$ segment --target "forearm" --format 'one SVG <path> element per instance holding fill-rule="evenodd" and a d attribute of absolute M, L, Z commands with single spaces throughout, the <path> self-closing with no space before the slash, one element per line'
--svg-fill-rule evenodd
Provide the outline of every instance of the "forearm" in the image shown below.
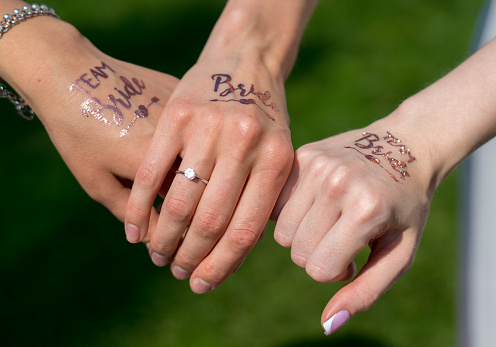
<path fill-rule="evenodd" d="M 13 87 L 31 106 L 36 106 L 42 98 L 45 98 L 47 93 L 52 94 L 63 93 L 68 87 L 61 84 L 59 76 L 72 75 L 80 62 L 86 61 L 100 52 L 70 24 L 50 16 L 38 16 L 26 19 L 12 27 L 0 39 L 0 77 Z M 9 0 L 0 2 L 0 12 L 12 14 L 15 9 L 19 9 L 28 4 L 22 1 Z M 41 117 L 48 116 L 42 112 Z"/>
<path fill-rule="evenodd" d="M 227 4 L 212 32 L 198 61 L 225 59 L 242 62 L 246 69 L 255 68 L 258 63 L 264 64 L 272 75 L 277 77 L 284 81 L 288 76 L 293 66 L 296 56 L 299 43 L 304 29 L 315 7 L 317 0 L 276 0 L 272 1 L 256 0 L 252 1 L 230 0 Z"/>
<path fill-rule="evenodd" d="M 430 185 L 432 192 L 436 189 L 450 171 L 466 157 L 481 145 L 493 137 L 496 133 L 496 65 L 493 60 L 496 53 L 496 41 L 494 40 L 488 44 L 448 74 L 425 89 L 406 100 L 402 105 L 389 116 L 370 125 L 374 128 L 389 128 L 399 138 L 407 138 L 416 145 L 419 166 L 426 171 L 419 174 L 428 176 L 431 181 Z"/>

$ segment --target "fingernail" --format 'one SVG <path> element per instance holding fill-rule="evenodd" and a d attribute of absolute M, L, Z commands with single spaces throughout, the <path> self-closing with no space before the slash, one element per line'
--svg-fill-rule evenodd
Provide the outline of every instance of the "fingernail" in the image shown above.
<path fill-rule="evenodd" d="M 192 291 L 197 294 L 203 294 L 211 291 L 214 289 L 212 285 L 208 283 L 201 279 L 198 278 L 194 280 L 192 287 Z"/>
<path fill-rule="evenodd" d="M 168 257 L 166 257 L 157 253 L 153 252 L 151 257 L 152 261 L 156 266 L 161 267 L 162 267 L 168 264 Z"/>
<path fill-rule="evenodd" d="M 175 264 L 172 268 L 171 266 L 171 270 L 175 278 L 179 280 L 185 280 L 189 278 L 192 272 L 184 269 L 176 265 Z"/>
<path fill-rule="evenodd" d="M 346 324 L 351 317 L 350 313 L 346 310 L 342 310 L 336 314 L 324 323 L 323 326 L 326 335 L 329 335 L 333 333 L 340 328 Z"/>
<path fill-rule="evenodd" d="M 138 243 L 140 238 L 140 232 L 139 228 L 135 225 L 131 224 L 127 224 L 126 227 L 126 236 L 127 240 L 131 243 Z"/>

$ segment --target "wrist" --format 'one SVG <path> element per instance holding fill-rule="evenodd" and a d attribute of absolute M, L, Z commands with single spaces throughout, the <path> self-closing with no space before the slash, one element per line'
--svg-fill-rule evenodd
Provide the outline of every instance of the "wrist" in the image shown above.
<path fill-rule="evenodd" d="M 52 17 L 44 16 L 28 19 L 18 24 L 0 38 L 0 49 L 2 53 L 0 57 L 0 77 L 4 80 L 31 105 L 36 102 L 36 98 L 42 97 L 41 89 L 49 90 L 59 75 L 85 57 L 93 55 L 98 51 L 75 27 L 68 23 Z M 26 54 L 27 50 L 31 54 Z"/>
<path fill-rule="evenodd" d="M 473 139 L 469 139 L 457 125 L 447 123 L 456 121 L 457 117 L 453 117 L 449 112 L 454 110 L 446 110 L 442 104 L 437 104 L 431 100 L 427 102 L 424 98 L 423 91 L 403 101 L 390 115 L 371 124 L 365 131 L 383 129 L 389 131 L 411 150 L 416 159 L 415 163 L 409 166 L 415 176 L 419 178 L 423 186 L 427 187 L 430 197 L 434 193 L 447 176 L 472 150 L 475 145 L 470 143 Z"/>
<path fill-rule="evenodd" d="M 268 2 L 260 0 L 248 1 L 230 0 L 215 26 L 204 49 L 199 58 L 199 62 L 207 60 L 215 60 L 229 58 L 236 60 L 251 61 L 263 64 L 272 76 L 283 81 L 287 78 L 293 66 L 303 29 L 309 19 L 315 5 L 317 1 L 295 0 L 289 4 L 285 1 L 274 1 Z"/>

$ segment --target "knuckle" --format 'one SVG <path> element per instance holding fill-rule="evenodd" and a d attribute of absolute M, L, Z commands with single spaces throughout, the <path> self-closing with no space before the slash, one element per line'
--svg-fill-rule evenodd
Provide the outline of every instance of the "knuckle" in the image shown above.
<path fill-rule="evenodd" d="M 263 132 L 263 123 L 259 117 L 251 113 L 246 113 L 241 115 L 237 120 L 236 125 L 236 135 L 239 136 L 242 140 L 253 141 L 259 138 L 259 137 Z"/>
<path fill-rule="evenodd" d="M 319 282 L 324 283 L 336 282 L 341 276 L 342 278 L 343 273 L 347 273 L 347 268 L 341 269 L 320 263 L 311 260 L 307 261 L 305 269 L 308 275 L 313 279 Z"/>
<path fill-rule="evenodd" d="M 141 186 L 146 187 L 150 187 L 154 186 L 155 178 L 157 170 L 155 165 L 149 161 L 145 161 L 139 168 L 136 174 L 136 176 L 135 181 L 139 183 Z"/>
<path fill-rule="evenodd" d="M 147 210 L 133 203 L 129 203 L 126 208 L 126 216 L 131 219 L 135 220 L 141 220 L 147 217 Z"/>
<path fill-rule="evenodd" d="M 306 163 L 311 162 L 311 161 L 314 156 L 314 152 L 312 148 L 311 144 L 307 144 L 298 148 L 295 152 L 295 156 L 300 163 Z"/>
<path fill-rule="evenodd" d="M 170 243 L 165 240 L 157 238 L 152 238 L 150 245 L 151 249 L 155 252 L 162 255 L 169 255 L 174 253 L 175 249 Z"/>
<path fill-rule="evenodd" d="M 291 258 L 294 263 L 298 266 L 302 268 L 305 268 L 307 263 L 307 256 L 303 255 L 303 254 L 292 251 L 291 254 Z"/>
<path fill-rule="evenodd" d="M 235 152 L 236 157 L 245 158 L 250 149 L 253 149 L 253 146 L 258 142 L 262 135 L 263 131 L 262 123 L 257 117 L 252 114 L 244 114 L 239 117 L 236 121 L 233 127 L 233 130 L 231 134 L 231 139 L 233 143 L 233 149 Z"/>
<path fill-rule="evenodd" d="M 350 175 L 348 169 L 341 167 L 333 167 L 331 172 L 327 174 L 324 180 L 322 188 L 324 193 L 328 195 L 332 195 L 337 193 L 342 192 L 347 189 L 348 184 Z M 318 170 L 313 172 L 315 175 L 322 174 L 322 170 L 319 174 Z"/>
<path fill-rule="evenodd" d="M 203 266 L 202 269 L 203 275 L 202 273 L 202 278 L 204 278 L 210 283 L 215 285 L 220 283 L 223 281 L 227 274 L 226 274 L 217 266 L 212 262 L 207 260 Z"/>
<path fill-rule="evenodd" d="M 310 261 L 306 263 L 305 269 L 308 275 L 313 279 L 318 282 L 324 283 L 329 282 L 336 276 L 333 276 L 332 272 Z"/>
<path fill-rule="evenodd" d="M 174 221 L 181 223 L 187 222 L 191 215 L 192 208 L 189 203 L 185 200 L 178 197 L 170 197 L 164 202 L 163 209 L 166 215 L 170 217 Z"/>
<path fill-rule="evenodd" d="M 245 223 L 245 225 L 239 225 L 231 230 L 228 235 L 230 243 L 239 250 L 246 252 L 250 250 L 257 242 L 260 236 L 260 232 L 254 226 L 249 223 Z"/>
<path fill-rule="evenodd" d="M 292 238 L 280 231 L 276 231 L 275 233 L 274 231 L 274 238 L 277 243 L 282 246 L 286 248 L 290 248 L 292 244 Z"/>
<path fill-rule="evenodd" d="M 267 163 L 270 163 L 270 166 L 275 168 L 280 171 L 286 171 L 290 169 L 294 158 L 294 154 L 292 145 L 288 139 L 282 136 L 276 136 L 276 137 L 266 140 L 264 144 L 263 153 L 264 158 Z"/>
<path fill-rule="evenodd" d="M 174 262 L 184 269 L 193 271 L 199 265 L 200 261 L 191 257 L 184 252 L 180 251 L 178 251 L 176 255 L 174 257 Z"/>
<path fill-rule="evenodd" d="M 194 112 L 192 104 L 189 100 L 185 99 L 180 99 L 174 101 L 173 105 L 171 105 L 168 115 L 173 124 L 181 128 L 191 121 L 192 117 L 193 119 Z"/>
<path fill-rule="evenodd" d="M 213 240 L 217 239 L 225 227 L 226 223 L 226 219 L 219 213 L 203 212 L 199 217 L 195 227 L 195 232 L 200 238 L 209 240 Z"/>
<path fill-rule="evenodd" d="M 356 208 L 356 222 L 360 224 L 370 222 L 380 225 L 382 225 L 388 220 L 390 211 L 387 207 L 387 199 L 385 199 L 383 195 L 375 193 L 371 191 L 366 192 L 362 191 L 360 198 L 361 199 L 357 199 Z"/>

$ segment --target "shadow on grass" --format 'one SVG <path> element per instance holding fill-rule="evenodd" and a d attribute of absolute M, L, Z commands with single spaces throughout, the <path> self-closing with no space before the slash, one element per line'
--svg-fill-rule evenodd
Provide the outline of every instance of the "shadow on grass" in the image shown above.
<path fill-rule="evenodd" d="M 283 345 L 280 347 L 321 347 L 325 346 L 342 347 L 391 347 L 391 345 L 386 344 L 382 342 L 369 337 L 353 335 L 343 335 L 345 336 L 334 337 L 336 336 L 324 337 L 319 339 L 311 340 L 305 340 Z"/>

